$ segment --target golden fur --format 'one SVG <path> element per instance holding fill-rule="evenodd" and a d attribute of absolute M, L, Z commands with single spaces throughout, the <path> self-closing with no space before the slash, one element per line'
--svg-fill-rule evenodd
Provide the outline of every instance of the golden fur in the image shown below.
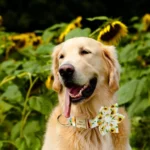
<path fill-rule="evenodd" d="M 79 83 L 85 84 L 93 75 L 97 75 L 98 81 L 94 92 L 91 97 L 76 105 L 72 104 L 71 109 L 71 116 L 83 116 L 89 119 L 93 118 L 97 115 L 98 111 L 101 106 L 109 106 L 117 102 L 115 93 L 119 87 L 119 78 L 120 70 L 115 49 L 113 46 L 106 46 L 98 42 L 93 39 L 82 37 L 77 38 L 73 38 L 59 45 L 55 48 L 52 56 L 53 60 L 52 70 L 54 77 L 53 88 L 58 94 L 59 104 L 56 106 L 51 114 L 47 124 L 47 127 L 42 150 L 130 150 L 129 139 L 128 140 L 129 132 L 129 124 L 126 112 L 125 112 L 124 108 L 120 108 L 119 112 L 127 117 L 119 124 L 119 134 L 112 134 L 110 133 L 104 136 L 99 133 L 98 128 L 88 129 L 79 129 L 71 126 L 67 127 L 59 124 L 57 120 L 58 115 L 63 114 L 65 97 L 64 95 L 65 91 L 65 87 L 62 82 L 58 70 L 59 66 L 67 62 L 71 64 L 75 67 L 76 75 L 76 82 Z M 83 49 L 87 49 L 91 51 L 91 55 L 80 56 L 79 52 L 81 48 Z M 62 117 L 60 122 L 67 123 L 67 119 L 64 117 Z M 63 53 L 65 56 L 63 60 L 59 60 L 59 56 Z"/>

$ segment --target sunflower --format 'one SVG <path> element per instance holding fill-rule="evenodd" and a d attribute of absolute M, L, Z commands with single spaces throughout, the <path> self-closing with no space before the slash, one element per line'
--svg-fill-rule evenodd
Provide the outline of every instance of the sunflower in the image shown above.
<path fill-rule="evenodd" d="M 145 14 L 142 19 L 143 25 L 144 25 L 144 29 L 142 30 L 146 31 L 150 31 L 150 14 Z"/>
<path fill-rule="evenodd" d="M 82 17 L 80 16 L 76 18 L 73 22 L 77 27 L 81 27 L 82 25 L 81 26 Z"/>
<path fill-rule="evenodd" d="M 53 76 L 51 74 L 49 77 L 48 75 L 46 82 L 45 80 L 45 85 L 47 89 L 51 89 L 53 80 Z"/>
<path fill-rule="evenodd" d="M 16 35 L 11 36 L 10 35 L 9 40 L 13 41 L 14 44 L 15 42 L 15 47 L 18 49 L 23 48 L 27 46 L 32 46 L 36 47 L 40 44 L 42 43 L 42 38 L 40 36 L 36 36 L 36 34 L 31 32 L 32 33 L 24 33 Z"/>
<path fill-rule="evenodd" d="M 11 40 L 15 43 L 15 47 L 18 49 L 19 48 L 21 48 L 25 46 L 27 42 L 26 41 L 26 37 L 22 34 L 20 35 L 16 35 L 11 37 Z"/>
<path fill-rule="evenodd" d="M 65 29 L 60 35 L 58 39 L 58 41 L 59 43 L 63 41 L 65 36 L 72 30 L 78 27 L 81 27 L 81 23 L 82 17 L 80 16 L 78 17 L 69 24 L 68 25 Z"/>
<path fill-rule="evenodd" d="M 58 42 L 62 42 L 63 41 L 65 36 L 72 30 L 76 28 L 77 27 L 73 24 L 75 23 L 70 23 L 67 27 L 60 35 L 58 39 Z"/>
<path fill-rule="evenodd" d="M 0 14 L 0 26 L 2 26 L 3 20 L 2 16 Z"/>
<path fill-rule="evenodd" d="M 116 45 L 119 41 L 121 38 L 122 37 L 126 36 L 128 31 L 127 28 L 127 26 L 121 22 L 119 21 L 112 21 L 112 22 L 107 24 L 103 29 L 101 29 L 98 35 L 97 40 L 109 45 Z"/>
<path fill-rule="evenodd" d="M 32 43 L 32 45 L 36 47 L 37 46 L 42 43 L 42 40 L 40 36 L 36 36 L 38 37 L 34 37 Z"/>

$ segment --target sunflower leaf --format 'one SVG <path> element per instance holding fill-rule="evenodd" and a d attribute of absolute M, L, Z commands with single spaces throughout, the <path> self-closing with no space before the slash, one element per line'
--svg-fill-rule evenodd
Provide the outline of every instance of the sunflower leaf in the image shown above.
<path fill-rule="evenodd" d="M 80 37 L 80 36 L 84 37 L 88 37 L 91 31 L 90 28 L 85 28 L 83 29 L 77 28 L 71 31 L 65 36 L 65 40 L 67 40 L 74 37 Z"/>
<path fill-rule="evenodd" d="M 118 97 L 119 97 L 118 101 L 119 105 L 125 104 L 126 103 L 132 100 L 133 96 L 134 97 L 137 86 L 137 85 L 139 82 L 139 80 L 135 79 L 132 80 L 123 85 L 118 92 Z"/>
<path fill-rule="evenodd" d="M 96 16 L 98 17 L 88 18 L 86 19 L 89 21 L 102 20 L 107 21 L 109 18 L 105 16 Z"/>

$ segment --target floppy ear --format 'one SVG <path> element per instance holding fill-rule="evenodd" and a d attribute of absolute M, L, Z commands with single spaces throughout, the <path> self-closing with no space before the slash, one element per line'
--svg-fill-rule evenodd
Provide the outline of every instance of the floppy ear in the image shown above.
<path fill-rule="evenodd" d="M 108 83 L 111 91 L 114 92 L 117 90 L 118 90 L 119 86 L 120 72 L 120 66 L 117 58 L 117 54 L 114 46 L 104 46 L 104 50 L 103 52 L 104 58 L 107 64 L 108 68 Z"/>
<path fill-rule="evenodd" d="M 53 88 L 56 92 L 60 92 L 62 87 L 62 86 L 59 79 L 58 74 L 59 63 L 58 62 L 58 56 L 60 49 L 61 51 L 62 44 L 61 44 L 57 46 L 56 46 L 53 51 L 52 56 L 52 71 L 54 79 L 52 86 Z"/>

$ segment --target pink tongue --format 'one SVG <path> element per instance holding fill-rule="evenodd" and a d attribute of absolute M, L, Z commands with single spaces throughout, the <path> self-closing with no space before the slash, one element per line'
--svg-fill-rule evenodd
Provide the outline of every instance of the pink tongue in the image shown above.
<path fill-rule="evenodd" d="M 69 92 L 74 95 L 77 95 L 82 88 L 82 87 L 77 86 L 79 87 L 74 87 L 69 89 Z"/>
<path fill-rule="evenodd" d="M 71 103 L 69 93 L 74 94 L 72 95 L 77 95 L 82 88 L 83 87 L 81 87 L 77 86 L 79 87 L 75 87 L 68 89 L 67 87 L 66 90 L 65 99 L 65 103 L 64 114 L 66 118 L 69 118 L 70 116 L 71 107 Z"/>
<path fill-rule="evenodd" d="M 64 110 L 65 108 L 64 113 L 65 117 L 68 118 L 70 117 L 71 104 L 70 99 L 69 92 L 67 88 L 66 89 L 65 102 L 65 106 Z"/>

